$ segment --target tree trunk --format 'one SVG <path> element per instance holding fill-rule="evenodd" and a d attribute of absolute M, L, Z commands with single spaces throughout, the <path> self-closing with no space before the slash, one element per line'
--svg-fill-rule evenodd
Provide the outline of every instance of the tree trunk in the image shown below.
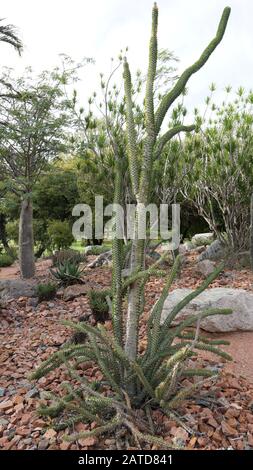
<path fill-rule="evenodd" d="M 34 276 L 35 272 L 35 267 L 33 249 L 33 227 L 32 223 L 33 215 L 32 202 L 28 199 L 22 200 L 21 207 L 20 219 L 19 230 L 19 256 L 21 276 L 23 278 L 30 278 Z"/>

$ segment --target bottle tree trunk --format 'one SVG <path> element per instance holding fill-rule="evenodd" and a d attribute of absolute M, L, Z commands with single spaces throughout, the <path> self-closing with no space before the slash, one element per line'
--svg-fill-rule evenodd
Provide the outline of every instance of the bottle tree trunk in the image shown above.
<path fill-rule="evenodd" d="M 26 279 L 34 277 L 35 271 L 35 266 L 33 248 L 33 226 L 32 222 L 33 216 L 32 202 L 28 199 L 24 199 L 21 204 L 21 208 L 19 228 L 19 257 L 20 265 L 21 277 Z"/>

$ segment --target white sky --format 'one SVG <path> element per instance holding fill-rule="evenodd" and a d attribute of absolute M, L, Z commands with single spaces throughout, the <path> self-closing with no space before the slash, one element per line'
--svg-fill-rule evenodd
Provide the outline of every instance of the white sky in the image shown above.
<path fill-rule="evenodd" d="M 129 46 L 128 57 L 132 70 L 146 67 L 151 13 L 153 1 L 149 0 L 24 0 L 5 0 L 1 5 L 0 17 L 17 26 L 25 46 L 24 54 L 21 58 L 7 45 L 1 44 L 1 65 L 13 67 L 20 73 L 26 65 L 31 65 L 37 71 L 58 65 L 58 53 L 65 53 L 78 60 L 85 56 L 94 57 L 96 64 L 84 68 L 81 73 L 82 80 L 80 88 L 85 99 L 96 87 L 96 82 L 99 72 L 110 70 L 110 57 L 116 57 L 122 47 Z M 179 71 L 183 69 L 197 59 L 204 48 L 215 34 L 222 11 L 225 6 L 231 6 L 232 10 L 227 30 L 223 40 L 202 70 L 192 77 L 188 85 L 189 93 L 186 103 L 190 109 L 201 104 L 208 93 L 208 87 L 211 82 L 215 82 L 221 91 L 227 83 L 237 88 L 240 84 L 246 88 L 251 88 L 253 83 L 253 29 L 252 25 L 253 11 L 253 0 L 158 0 L 159 14 L 159 46 L 174 51 L 175 55 L 180 58 Z"/>

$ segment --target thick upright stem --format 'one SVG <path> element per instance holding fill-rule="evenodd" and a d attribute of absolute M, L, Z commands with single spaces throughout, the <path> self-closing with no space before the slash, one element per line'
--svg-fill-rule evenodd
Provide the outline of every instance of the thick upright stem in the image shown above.
<path fill-rule="evenodd" d="M 197 62 L 187 69 L 181 76 L 172 90 L 163 97 L 156 113 L 154 111 L 154 84 L 156 75 L 157 57 L 157 32 L 158 10 L 155 2 L 152 13 L 152 27 L 149 51 L 149 60 L 145 100 L 145 137 L 142 146 L 138 147 L 137 143 L 133 109 L 131 76 L 127 60 L 124 61 L 124 83 L 126 107 L 127 139 L 129 169 L 133 193 L 137 204 L 135 224 L 135 233 L 131 251 L 131 271 L 143 270 L 145 255 L 145 240 L 139 239 L 138 229 L 144 222 L 143 211 L 149 202 L 150 185 L 154 155 L 156 159 L 166 143 L 180 131 L 192 131 L 195 126 L 178 126 L 168 131 L 157 141 L 157 137 L 166 113 L 175 100 L 183 91 L 191 75 L 196 72 L 205 64 L 209 57 L 221 40 L 225 31 L 229 15 L 230 9 L 226 8 L 223 13 L 216 36 L 202 54 Z M 143 287 L 140 280 L 136 280 L 129 288 L 125 346 L 125 351 L 130 360 L 135 360 L 138 348 L 139 318 L 142 311 Z M 142 147 L 142 156 L 138 153 Z"/>
<path fill-rule="evenodd" d="M 132 184 L 132 188 L 137 202 L 134 237 L 131 253 L 131 271 L 138 269 L 142 270 L 144 266 L 144 258 L 145 240 L 139 239 L 138 228 L 143 222 L 142 208 L 146 206 L 148 200 L 153 150 L 156 138 L 155 128 L 154 107 L 154 82 L 156 74 L 157 56 L 157 32 L 158 10 L 155 2 L 152 12 L 152 26 L 149 51 L 149 61 L 145 101 L 145 116 L 146 136 L 144 144 L 144 155 L 143 157 L 140 182 L 136 180 L 135 175 L 137 174 L 136 165 L 138 164 L 137 155 L 136 137 L 133 118 L 131 92 L 131 77 L 126 60 L 124 65 L 125 93 L 127 105 L 127 120 L 128 136 L 129 162 Z M 125 351 L 128 357 L 132 360 L 136 359 L 138 347 L 139 321 L 143 299 L 143 288 L 140 280 L 138 280 L 131 285 L 129 291 L 126 330 Z"/>
<path fill-rule="evenodd" d="M 24 199 L 21 204 L 21 208 L 19 230 L 19 256 L 21 276 L 23 278 L 30 278 L 34 276 L 35 272 L 35 268 L 33 248 L 33 224 L 32 226 L 33 213 L 32 204 L 30 199 Z"/>
<path fill-rule="evenodd" d="M 138 330 L 139 318 L 141 313 L 142 295 L 142 290 L 141 281 L 137 279 L 131 286 L 129 290 L 128 299 L 128 306 L 126 328 L 125 351 L 130 360 L 135 360 L 136 358 L 138 346 Z M 143 269 L 144 249 L 144 240 L 138 240 L 138 216 L 136 214 L 135 235 L 132 245 L 130 262 L 131 262 L 130 268 L 132 273 L 133 272 L 138 269 Z M 136 213 L 138 214 L 138 204 L 137 206 Z"/>
<path fill-rule="evenodd" d="M 118 343 L 122 346 L 123 327 L 122 308 L 122 279 L 121 275 L 122 269 L 122 240 L 115 237 L 113 240 L 112 250 L 113 272 L 112 286 L 113 292 L 112 317 L 113 326 L 115 337 Z M 114 203 L 122 205 L 122 170 L 120 162 L 117 159 L 116 164 L 115 191 L 114 196 Z M 119 223 L 119 214 L 116 213 L 116 223 Z"/>

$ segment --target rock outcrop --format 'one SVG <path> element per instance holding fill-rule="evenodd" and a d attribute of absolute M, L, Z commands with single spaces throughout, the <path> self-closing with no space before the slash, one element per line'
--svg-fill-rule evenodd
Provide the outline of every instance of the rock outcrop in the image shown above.
<path fill-rule="evenodd" d="M 253 293 L 243 289 L 223 288 L 209 288 L 194 299 L 183 309 L 179 313 L 175 319 L 175 324 L 190 315 L 195 314 L 209 308 L 231 308 L 234 312 L 229 315 L 217 315 L 204 318 L 201 322 L 201 328 L 207 331 L 212 332 L 248 331 L 253 331 Z M 175 305 L 194 290 L 187 288 L 180 288 L 171 292 L 165 301 L 162 313 L 161 322 L 163 323 L 168 315 Z"/>
<path fill-rule="evenodd" d="M 35 297 L 36 295 L 36 284 L 33 284 L 25 280 L 17 279 L 10 279 L 6 280 L 0 280 L 0 298 L 4 300 L 6 299 L 6 300 L 14 298 L 25 297 Z"/>

